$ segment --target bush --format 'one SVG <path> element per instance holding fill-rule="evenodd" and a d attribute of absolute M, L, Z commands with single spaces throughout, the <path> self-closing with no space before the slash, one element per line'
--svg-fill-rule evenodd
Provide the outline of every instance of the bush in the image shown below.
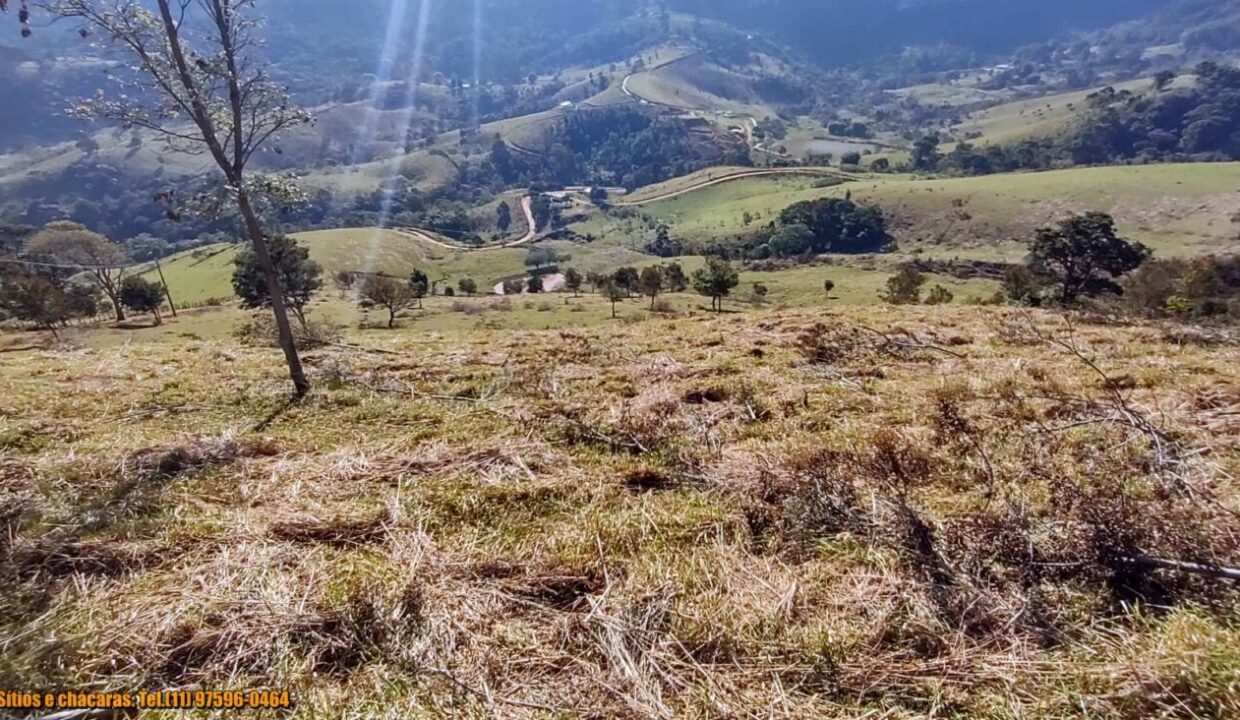
<path fill-rule="evenodd" d="M 924 304 L 929 305 L 949 304 L 954 300 L 954 295 L 947 289 L 941 285 L 935 285 L 929 292 L 924 300 Z"/>
<path fill-rule="evenodd" d="M 880 293 L 880 297 L 885 301 L 892 304 L 914 304 L 919 303 L 921 288 L 927 280 L 926 276 L 911 265 L 904 265 L 898 273 L 887 280 L 885 291 Z"/>
<path fill-rule="evenodd" d="M 1185 260 L 1164 260 L 1148 262 L 1125 278 L 1122 284 L 1124 304 L 1130 312 L 1151 316 L 1179 315 L 1195 317 L 1236 316 L 1236 304 L 1240 301 L 1240 258 L 1208 256 Z"/>

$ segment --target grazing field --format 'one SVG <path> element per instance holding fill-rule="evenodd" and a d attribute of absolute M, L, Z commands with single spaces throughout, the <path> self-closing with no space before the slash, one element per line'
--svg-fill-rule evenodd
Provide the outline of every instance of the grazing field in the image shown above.
<path fill-rule="evenodd" d="M 1077 169 L 964 178 L 930 179 L 878 175 L 824 187 L 822 181 L 793 178 L 748 178 L 710 187 L 639 207 L 645 223 L 620 214 L 610 219 L 592 218 L 585 227 L 601 237 L 645 242 L 654 235 L 650 223 L 667 222 L 674 236 L 695 240 L 718 239 L 723 242 L 763 226 L 793 202 L 850 194 L 855 199 L 882 207 L 903 250 L 918 250 L 930 255 L 991 260 L 1018 260 L 1034 230 L 1071 212 L 1098 210 L 1113 214 L 1124 233 L 1153 247 L 1163 257 L 1240 250 L 1240 228 L 1233 219 L 1240 214 L 1240 163 L 1197 163 Z M 751 213 L 751 225 L 744 225 L 745 212 Z"/>
<path fill-rule="evenodd" d="M 1101 89 L 1096 87 L 1088 89 L 1006 102 L 973 113 L 962 123 L 952 128 L 956 134 L 963 137 L 973 134 L 980 136 L 968 140 L 973 144 L 986 145 L 998 145 L 1056 135 L 1064 130 L 1088 109 L 1087 97 Z M 1153 80 L 1148 77 L 1110 85 L 1117 91 L 1128 91 L 1138 94 L 1153 92 Z M 1181 76 L 1171 87 L 1183 86 L 1194 81 L 1188 76 Z"/>
<path fill-rule="evenodd" d="M 1232 381 L 1238 341 L 1217 331 L 1138 322 L 1124 328 L 1005 308 L 948 307 L 775 309 L 724 303 L 729 313 L 655 316 L 624 302 L 621 321 L 606 320 L 607 304 L 591 297 L 549 329 L 510 331 L 490 323 L 525 311 L 521 299 L 442 330 L 409 317 L 397 331 L 349 329 L 339 344 L 306 351 L 313 392 L 291 406 L 276 349 L 195 334 L 229 310 L 193 311 L 168 324 L 180 332 L 161 341 L 67 345 L 5 353 L 0 468 L 0 686 L 8 688 L 277 687 L 292 693 L 294 718 L 523 717 L 884 717 L 1046 718 L 1233 717 L 1239 712 L 1240 608 L 1226 582 L 1149 565 L 1148 559 L 1240 565 L 1235 513 L 1240 511 L 1240 395 Z"/>

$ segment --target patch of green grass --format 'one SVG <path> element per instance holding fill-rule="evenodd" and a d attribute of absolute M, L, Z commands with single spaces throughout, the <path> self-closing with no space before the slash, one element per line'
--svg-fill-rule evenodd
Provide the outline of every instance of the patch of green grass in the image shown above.
<path fill-rule="evenodd" d="M 980 132 L 980 137 L 968 141 L 982 145 L 1011 143 L 1023 140 L 1052 136 L 1061 132 L 1082 116 L 1088 109 L 1087 97 L 1102 88 L 1081 90 L 1003 103 L 975 112 L 953 129 L 959 136 Z M 1153 91 L 1152 78 L 1141 78 L 1111 85 L 1117 91 L 1129 91 L 1137 94 Z M 1192 82 L 1190 77 L 1180 77 L 1175 84 L 1179 86 Z"/>
<path fill-rule="evenodd" d="M 799 178 L 747 178 L 710 187 L 636 208 L 638 215 L 619 213 L 593 217 L 575 229 L 637 247 L 653 238 L 653 225 L 663 221 L 671 227 L 673 236 L 691 240 L 727 242 L 762 227 L 793 202 L 850 194 L 855 200 L 875 204 L 887 214 L 901 249 L 937 257 L 985 260 L 1020 260 L 1036 228 L 1070 213 L 1096 210 L 1113 214 L 1123 234 L 1150 245 L 1163 257 L 1234 251 L 1240 244 L 1232 218 L 1238 209 L 1233 196 L 1240 187 L 1240 163 L 1190 163 L 1074 169 L 961 178 L 928 179 L 896 175 L 875 175 L 856 181 L 822 188 L 816 180 Z M 745 211 L 753 217 L 752 225 L 742 223 Z"/>

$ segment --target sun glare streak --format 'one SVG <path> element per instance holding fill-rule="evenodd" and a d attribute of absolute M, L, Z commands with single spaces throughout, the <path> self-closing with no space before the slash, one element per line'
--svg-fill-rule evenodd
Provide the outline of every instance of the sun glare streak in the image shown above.
<path fill-rule="evenodd" d="M 471 90 L 472 94 L 472 109 L 471 126 L 476 129 L 479 124 L 479 106 L 481 87 L 482 35 L 482 0 L 474 0 L 473 5 L 473 73 Z"/>
<path fill-rule="evenodd" d="M 433 0 L 420 0 L 414 43 L 414 50 L 406 82 L 406 94 L 399 120 L 394 127 L 399 131 L 398 142 L 403 150 L 407 149 L 409 132 L 412 128 L 423 64 L 426 39 L 430 22 Z M 366 274 L 375 272 L 376 259 L 382 236 L 389 224 L 394 197 L 394 184 L 401 171 L 401 166 L 408 153 L 403 152 L 388 161 L 390 172 L 383 178 L 381 206 L 375 229 L 372 233 L 363 270 Z"/>

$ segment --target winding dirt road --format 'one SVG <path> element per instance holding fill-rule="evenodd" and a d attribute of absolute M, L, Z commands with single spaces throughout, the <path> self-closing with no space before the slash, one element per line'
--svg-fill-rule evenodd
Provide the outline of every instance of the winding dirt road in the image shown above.
<path fill-rule="evenodd" d="M 740 171 L 723 176 L 702 181 L 681 189 L 638 200 L 618 199 L 611 204 L 618 207 L 644 205 L 669 199 L 715 185 L 742 179 L 755 177 L 781 175 L 807 175 L 823 177 L 831 177 L 846 181 L 854 181 L 860 179 L 856 176 L 827 168 L 772 168 Z"/>
<path fill-rule="evenodd" d="M 477 252 L 499 249 L 519 247 L 533 242 L 537 237 L 536 225 L 532 210 L 532 196 L 524 195 L 521 200 L 521 205 L 527 224 L 527 232 L 523 237 L 517 240 L 501 244 L 481 247 L 475 247 L 444 242 L 430 235 L 425 231 L 417 228 L 407 227 L 390 227 L 391 230 L 405 236 L 447 249 L 456 251 Z"/>

